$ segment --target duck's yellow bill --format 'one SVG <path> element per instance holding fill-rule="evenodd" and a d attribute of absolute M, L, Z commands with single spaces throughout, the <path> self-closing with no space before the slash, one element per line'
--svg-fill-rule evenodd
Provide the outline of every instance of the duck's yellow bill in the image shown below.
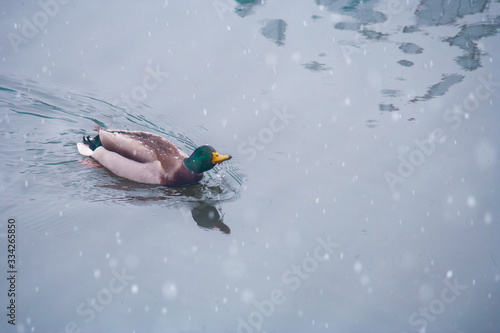
<path fill-rule="evenodd" d="M 214 164 L 218 164 L 223 162 L 232 158 L 232 156 L 230 155 L 226 155 L 220 154 L 216 152 L 211 153 L 213 154 L 212 163 Z"/>

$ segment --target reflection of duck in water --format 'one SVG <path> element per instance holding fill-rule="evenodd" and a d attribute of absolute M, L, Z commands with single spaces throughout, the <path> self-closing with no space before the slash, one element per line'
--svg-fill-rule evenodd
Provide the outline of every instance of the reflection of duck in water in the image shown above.
<path fill-rule="evenodd" d="M 104 182 L 94 185 L 100 188 L 113 190 L 113 196 L 103 200 L 142 205 L 154 204 L 158 203 L 165 207 L 182 208 L 188 208 L 191 213 L 183 214 L 185 220 L 189 220 L 193 219 L 199 227 L 206 229 L 217 229 L 226 234 L 230 234 L 230 229 L 224 222 L 224 216 L 221 212 L 222 208 L 221 205 L 223 201 L 233 200 L 235 198 L 226 198 L 221 200 L 220 196 L 224 196 L 223 188 L 220 185 L 210 186 L 206 184 L 199 184 L 195 186 L 177 187 L 172 187 L 152 186 L 136 184 L 133 187 L 127 179 L 118 178 L 112 183 L 108 183 Z M 219 197 L 216 199 L 207 199 L 207 196 L 214 198 Z M 184 209 L 179 210 L 184 213 Z"/>
<path fill-rule="evenodd" d="M 223 155 L 218 153 L 210 146 L 201 146 L 195 149 L 190 157 L 165 138 L 155 134 L 140 131 L 108 130 L 97 125 L 95 129 L 99 134 L 92 139 L 88 136 L 83 138 L 83 143 L 77 143 L 78 151 L 85 156 L 91 156 L 109 170 L 117 175 L 140 183 L 157 184 L 173 186 L 185 186 L 195 184 L 201 180 L 204 172 L 210 170 L 217 164 L 230 159 L 231 155 Z"/>
<path fill-rule="evenodd" d="M 203 203 L 196 206 L 191 209 L 191 213 L 193 218 L 198 225 L 203 228 L 210 229 L 217 228 L 222 232 L 228 234 L 230 233 L 230 229 L 227 225 L 223 223 L 223 217 L 219 213 L 216 207 L 206 203 Z"/>

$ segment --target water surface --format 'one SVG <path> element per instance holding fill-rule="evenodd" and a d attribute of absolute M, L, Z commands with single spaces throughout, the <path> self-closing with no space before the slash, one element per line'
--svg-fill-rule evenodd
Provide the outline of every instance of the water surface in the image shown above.
<path fill-rule="evenodd" d="M 297 332 L 494 332 L 498 326 L 499 262 L 499 114 L 499 3 L 495 1 L 305 1 L 293 5 L 283 1 L 219 1 L 168 1 L 151 4 L 71 2 L 47 9 L 38 3 L 6 5 L 1 14 L 0 136 L 2 208 L 1 241 L 6 244 L 7 219 L 15 218 L 17 225 L 17 324 L 15 328 L 2 319 L 1 326 L 7 332 Z M 139 184 L 118 177 L 77 153 L 76 143 L 97 124 L 110 128 L 147 131 L 164 136 L 189 153 L 198 145 L 209 144 L 234 158 L 209 172 L 201 184 L 181 189 Z M 26 36 L 27 23 L 46 12 L 47 22 Z M 1 262 L 7 261 L 7 251 L 1 250 Z M 2 304 L 8 302 L 2 283 Z M 13 44 L 14 34 L 25 39 Z"/>

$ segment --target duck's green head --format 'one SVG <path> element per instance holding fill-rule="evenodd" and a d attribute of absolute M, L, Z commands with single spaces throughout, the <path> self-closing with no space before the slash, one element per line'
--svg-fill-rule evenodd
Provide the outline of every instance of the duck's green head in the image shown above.
<path fill-rule="evenodd" d="M 220 154 L 211 146 L 206 145 L 196 148 L 189 158 L 185 158 L 184 164 L 186 168 L 193 172 L 198 174 L 212 169 L 215 165 L 227 160 L 231 159 L 231 155 L 226 155 Z"/>

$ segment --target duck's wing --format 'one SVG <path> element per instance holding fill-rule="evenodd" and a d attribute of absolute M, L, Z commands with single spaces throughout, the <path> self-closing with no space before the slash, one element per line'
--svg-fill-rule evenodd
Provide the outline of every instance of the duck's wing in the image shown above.
<path fill-rule="evenodd" d="M 159 161 L 147 162 L 145 163 L 136 161 L 125 157 L 118 153 L 108 150 L 102 146 L 99 147 L 93 152 L 92 157 L 109 170 L 115 174 L 124 178 L 142 183 L 153 184 L 160 184 L 162 175 L 161 164 Z"/>
<path fill-rule="evenodd" d="M 181 151 L 172 143 L 166 139 L 158 135 L 150 133 L 138 131 L 109 130 L 101 128 L 98 129 L 101 144 L 105 149 L 116 153 L 131 160 L 142 163 L 152 162 L 160 160 L 162 156 L 182 157 L 183 158 L 187 157 L 187 155 Z"/>

